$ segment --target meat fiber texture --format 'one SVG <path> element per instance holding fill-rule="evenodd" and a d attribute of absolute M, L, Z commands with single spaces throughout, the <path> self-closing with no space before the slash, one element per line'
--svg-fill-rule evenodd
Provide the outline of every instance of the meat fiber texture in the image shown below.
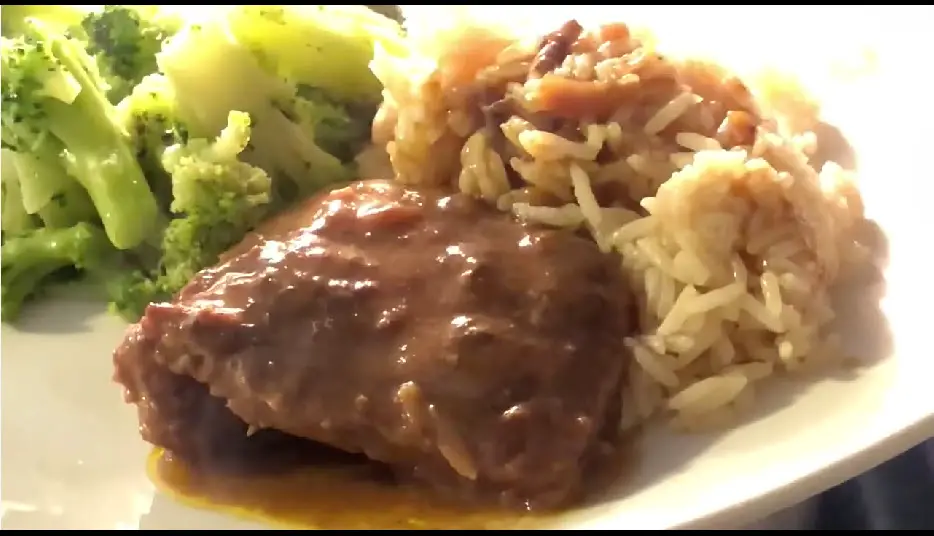
<path fill-rule="evenodd" d="M 631 295 L 614 260 L 572 232 L 528 227 L 463 197 L 410 190 L 386 181 L 359 182 L 316 199 L 270 222 L 232 250 L 218 266 L 203 271 L 170 303 L 152 304 L 115 352 L 116 380 L 126 388 L 126 401 L 138 406 L 142 438 L 196 464 L 235 456 L 287 457 L 297 442 L 317 442 L 390 465 L 399 475 L 456 497 L 480 498 L 526 509 L 560 506 L 578 496 L 583 471 L 618 422 L 619 390 L 629 354 L 622 341 L 634 326 Z"/>

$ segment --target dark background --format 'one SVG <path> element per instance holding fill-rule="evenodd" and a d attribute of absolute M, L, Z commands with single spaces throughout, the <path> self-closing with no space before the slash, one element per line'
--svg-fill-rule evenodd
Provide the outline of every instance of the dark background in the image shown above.
<path fill-rule="evenodd" d="M 826 492 L 815 499 L 816 512 L 810 528 L 820 530 L 934 530 L 934 438 L 906 453 L 862 475 Z"/>

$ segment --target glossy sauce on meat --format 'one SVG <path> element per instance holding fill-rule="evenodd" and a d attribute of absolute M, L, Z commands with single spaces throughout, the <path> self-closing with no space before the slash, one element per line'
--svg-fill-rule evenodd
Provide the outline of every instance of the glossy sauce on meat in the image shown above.
<path fill-rule="evenodd" d="M 523 509 L 562 507 L 580 498 L 584 469 L 609 451 L 618 422 L 621 380 L 629 354 L 622 341 L 633 327 L 630 292 L 613 257 L 602 255 L 592 243 L 570 232 L 523 226 L 469 198 L 407 189 L 393 182 L 367 181 L 337 190 L 269 223 L 230 252 L 218 266 L 202 271 L 171 303 L 153 304 L 115 353 L 116 379 L 126 387 L 128 401 L 138 405 L 142 437 L 200 469 L 221 458 L 282 460 L 309 445 L 322 444 L 385 464 L 400 482 L 416 482 L 449 500 L 498 504 Z"/>

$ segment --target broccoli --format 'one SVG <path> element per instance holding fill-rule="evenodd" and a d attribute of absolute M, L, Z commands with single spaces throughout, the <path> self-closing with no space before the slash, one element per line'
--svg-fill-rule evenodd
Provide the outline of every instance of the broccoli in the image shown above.
<path fill-rule="evenodd" d="M 350 180 L 353 170 L 315 144 L 313 132 L 291 120 L 299 115 L 293 110 L 297 97 L 295 87 L 266 73 L 249 51 L 231 38 L 223 19 L 213 19 L 202 24 L 189 26 L 169 41 L 158 56 L 158 63 L 176 96 L 179 114 L 188 126 L 191 137 L 211 137 L 223 127 L 229 111 L 238 110 L 249 114 L 253 125 L 251 142 L 243 156 L 246 161 L 262 168 L 277 179 L 276 191 L 293 193 L 301 197 L 317 191 L 325 185 Z"/>
<path fill-rule="evenodd" d="M 145 5 L 57 6 L 3 6 L 3 36 L 15 36 L 27 31 L 29 19 L 34 18 L 41 20 L 56 32 L 64 34 L 82 43 L 93 66 L 91 75 L 106 86 L 105 92 L 112 102 L 117 102 L 126 96 L 143 77 L 156 71 L 155 55 L 161 49 L 162 43 L 183 26 L 182 12 L 171 9 L 167 6 Z"/>
<path fill-rule="evenodd" d="M 0 75 L 2 90 L 2 140 L 4 146 L 18 153 L 30 154 L 48 166 L 61 168 L 80 183 L 90 196 L 111 242 L 120 250 L 135 247 L 150 236 L 159 220 L 157 204 L 132 150 L 129 137 L 118 122 L 116 110 L 107 100 L 88 67 L 92 63 L 80 43 L 55 32 L 37 18 L 23 21 L 23 34 L 12 38 L 2 37 L 2 71 Z"/>
<path fill-rule="evenodd" d="M 145 76 L 156 72 L 157 67 L 155 58 L 165 40 L 180 29 L 182 25 L 181 18 L 165 11 L 158 6 L 105 5 L 102 10 L 90 12 L 79 24 L 87 41 L 87 51 L 97 62 L 98 67 L 109 88 L 107 93 L 112 102 L 116 102 L 128 95 Z"/>
<path fill-rule="evenodd" d="M 8 149 L 1 149 L 0 154 L 0 191 L 2 195 L 0 214 L 0 227 L 4 238 L 10 234 L 17 235 L 36 228 L 39 224 L 35 216 L 27 212 L 24 206 L 19 176 L 13 161 L 14 153 Z"/>
<path fill-rule="evenodd" d="M 113 298 L 117 312 L 134 319 L 150 301 L 173 294 L 179 290 L 201 269 L 217 262 L 220 255 L 237 242 L 267 214 L 272 181 L 264 171 L 239 161 L 238 157 L 250 140 L 250 117 L 244 112 L 230 112 L 227 125 L 215 140 L 191 139 L 187 144 L 177 144 L 167 148 L 162 158 L 166 171 L 171 174 L 173 200 L 170 209 L 177 217 L 170 222 L 163 236 L 160 267 L 151 274 L 139 274 L 123 282 L 123 287 Z"/>
<path fill-rule="evenodd" d="M 171 211 L 182 216 L 171 222 L 164 238 L 164 264 L 176 290 L 202 268 L 215 262 L 220 254 L 236 242 L 265 216 L 267 205 L 270 199 L 271 180 L 263 170 L 238 161 L 238 157 L 250 141 L 250 118 L 246 113 L 233 111 L 229 113 L 228 125 L 213 143 L 203 139 L 191 140 L 188 144 L 171 146 L 163 155 L 164 168 L 172 175 L 173 195 Z"/>
<path fill-rule="evenodd" d="M 342 103 L 326 94 L 322 90 L 306 85 L 300 85 L 297 89 L 297 95 L 290 105 L 281 108 L 289 111 L 291 119 L 307 131 L 312 132 L 315 141 L 322 149 L 346 162 L 351 161 L 369 140 L 371 131 L 369 119 L 373 117 L 376 111 L 376 106 L 372 106 L 368 103 Z"/>
<path fill-rule="evenodd" d="M 144 77 L 128 96 L 117 105 L 118 116 L 121 124 L 130 134 L 138 151 L 161 161 L 162 152 L 171 145 L 187 142 L 188 137 L 187 128 L 181 120 L 173 89 L 164 76 L 160 74 L 153 74 Z"/>
<path fill-rule="evenodd" d="M 136 322 L 143 314 L 147 306 L 151 303 L 162 301 L 170 296 L 160 288 L 160 283 L 145 270 L 137 269 L 120 273 L 116 273 L 106 282 L 105 289 L 109 298 L 109 304 L 108 308 L 110 312 L 130 322 Z"/>
<path fill-rule="evenodd" d="M 96 211 L 87 193 L 77 181 L 68 175 L 55 159 L 42 159 L 41 154 L 60 154 L 62 150 L 56 139 L 47 136 L 42 143 L 59 145 L 29 153 L 19 153 L 10 151 L 4 156 L 10 159 L 18 178 L 23 206 L 27 213 L 38 215 L 46 227 L 69 227 L 77 223 L 97 220 Z"/>
<path fill-rule="evenodd" d="M 377 45 L 401 51 L 400 25 L 362 6 L 218 6 L 193 11 L 187 6 L 2 6 L 0 94 L 2 217 L 2 320 L 14 319 L 26 299 L 37 294 L 52 276 L 86 274 L 104 281 L 114 311 L 134 321 L 151 301 L 169 298 L 268 215 L 327 186 L 351 180 L 355 174 L 353 156 L 368 139 L 371 118 L 380 98 L 380 85 L 367 66 Z"/>
<path fill-rule="evenodd" d="M 157 74 L 147 75 L 135 88 L 130 95 L 119 103 L 117 107 L 120 124 L 131 134 L 137 158 L 162 211 L 168 212 L 171 201 L 171 178 L 162 165 L 162 156 L 167 147 L 175 144 L 186 143 L 188 139 L 187 127 L 179 120 L 174 92 L 163 75 Z"/>
<path fill-rule="evenodd" d="M 11 37 L 21 34 L 24 30 L 26 21 L 31 18 L 38 18 L 57 31 L 64 32 L 79 26 L 82 20 L 93 10 L 95 6 L 45 5 L 2 5 L 0 9 L 0 26 L 2 26 L 2 35 Z"/>
<path fill-rule="evenodd" d="M 0 251 L 0 264 L 2 268 L 0 275 L 0 317 L 5 321 L 16 319 L 24 302 L 41 288 L 42 283 L 50 276 L 61 269 L 76 268 L 93 272 L 99 269 L 103 271 L 115 252 L 107 237 L 99 227 L 86 223 L 80 223 L 72 227 L 55 229 L 49 228 L 38 229 L 6 239 Z"/>
<path fill-rule="evenodd" d="M 323 89 L 337 96 L 352 100 L 378 102 L 382 87 L 369 68 L 376 43 L 393 51 L 401 48 L 401 28 L 397 23 L 361 5 L 303 5 L 290 6 L 238 5 L 232 8 L 228 16 L 230 31 L 236 39 L 260 58 L 264 67 L 270 70 L 277 76 L 296 84 L 305 84 Z"/>

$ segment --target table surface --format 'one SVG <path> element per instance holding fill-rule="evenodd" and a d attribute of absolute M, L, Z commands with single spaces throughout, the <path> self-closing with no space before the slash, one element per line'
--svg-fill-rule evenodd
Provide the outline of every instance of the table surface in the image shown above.
<path fill-rule="evenodd" d="M 751 530 L 934 530 L 934 446 L 934 438 L 900 456 L 881 465 L 866 473 L 805 502 L 777 513 L 744 529 Z"/>

